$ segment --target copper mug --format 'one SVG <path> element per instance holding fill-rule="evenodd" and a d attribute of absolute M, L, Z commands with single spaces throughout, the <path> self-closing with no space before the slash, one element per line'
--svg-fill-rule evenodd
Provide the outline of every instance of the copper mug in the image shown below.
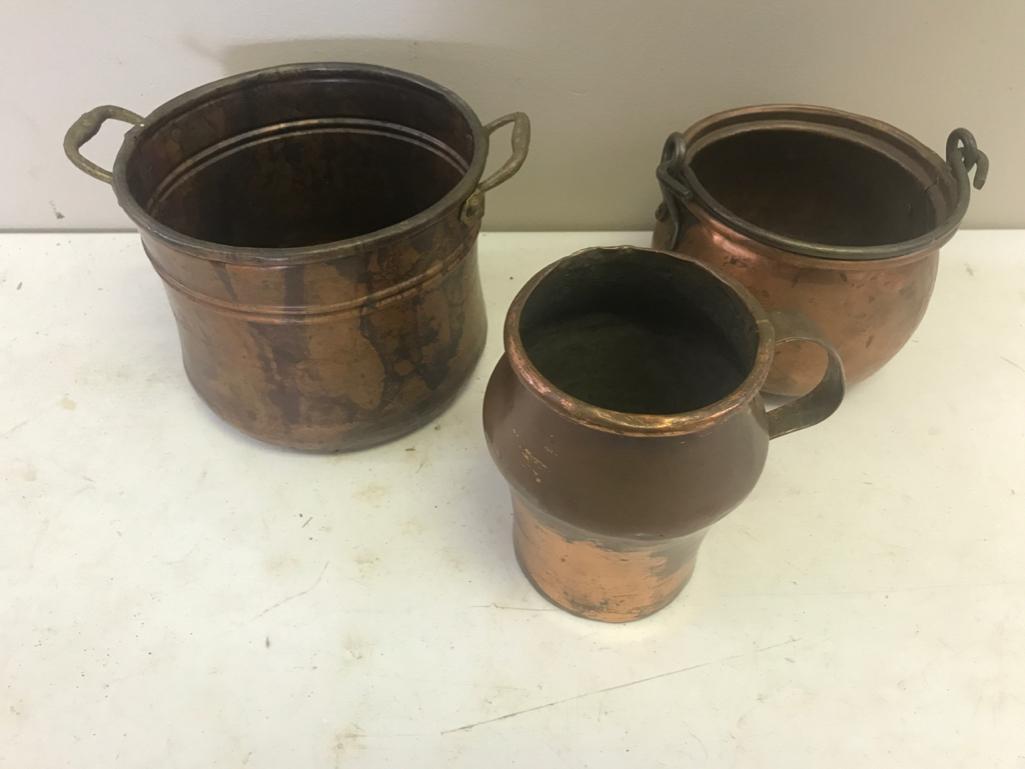
<path fill-rule="evenodd" d="M 679 593 L 693 572 L 697 550 L 709 526 L 739 504 L 752 490 L 762 470 L 770 439 L 816 424 L 834 412 L 844 398 L 845 382 L 842 363 L 835 349 L 802 316 L 781 312 L 767 313 L 744 287 L 691 259 L 663 251 L 631 247 L 590 248 L 556 262 L 538 273 L 519 293 L 508 311 L 504 331 L 505 352 L 488 383 L 483 409 L 484 427 L 491 455 L 511 487 L 515 520 L 514 545 L 521 567 L 538 590 L 557 605 L 580 616 L 612 622 L 634 621 L 661 609 Z M 793 341 L 811 342 L 823 348 L 828 362 L 823 377 L 808 394 L 767 412 L 760 394 L 779 344 Z"/>

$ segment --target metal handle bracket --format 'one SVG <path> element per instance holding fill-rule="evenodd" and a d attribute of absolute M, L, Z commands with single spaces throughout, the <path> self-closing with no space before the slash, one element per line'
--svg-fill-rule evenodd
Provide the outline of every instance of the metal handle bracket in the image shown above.
<path fill-rule="evenodd" d="M 105 169 L 83 156 L 80 151 L 81 147 L 98 133 L 103 123 L 109 119 L 115 119 L 138 126 L 144 124 L 144 118 L 133 111 L 113 105 L 103 105 L 85 113 L 76 120 L 68 130 L 64 138 L 63 145 L 65 153 L 72 163 L 86 173 L 108 184 L 112 182 L 112 172 Z"/>
<path fill-rule="evenodd" d="M 530 120 L 524 112 L 514 112 L 501 117 L 484 126 L 483 130 L 489 137 L 499 128 L 512 122 L 513 126 L 511 138 L 512 153 L 503 165 L 489 176 L 481 181 L 465 202 L 461 211 L 461 220 L 466 224 L 471 225 L 483 218 L 485 193 L 506 181 L 518 172 L 527 157 L 531 132 Z"/>
<path fill-rule="evenodd" d="M 694 193 L 684 180 L 673 172 L 677 169 L 682 169 L 686 152 L 686 146 L 683 134 L 679 132 L 673 132 L 667 139 L 663 148 L 660 162 L 656 169 L 656 176 L 663 195 L 663 200 L 658 207 L 655 214 L 657 220 L 663 221 L 668 217 L 672 223 L 672 232 L 669 240 L 664 247 L 670 251 L 677 248 L 686 229 L 698 221 L 685 204 L 694 197 Z"/>

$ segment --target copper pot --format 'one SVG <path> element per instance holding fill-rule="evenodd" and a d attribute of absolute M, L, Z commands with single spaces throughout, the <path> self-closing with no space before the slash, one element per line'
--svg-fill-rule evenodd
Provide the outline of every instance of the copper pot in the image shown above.
<path fill-rule="evenodd" d="M 740 109 L 713 115 L 668 138 L 657 174 L 665 199 L 657 210 L 653 246 L 682 252 L 738 279 L 769 309 L 794 309 L 812 319 L 841 353 L 849 383 L 863 380 L 891 359 L 910 337 L 924 314 L 933 289 L 940 247 L 953 236 L 969 205 L 972 168 L 975 188 L 983 187 L 989 162 L 966 129 L 956 129 L 948 138 L 945 160 L 910 136 L 881 121 L 821 107 L 774 105 Z M 825 362 L 821 350 L 799 343 L 781 351 L 766 383 L 767 392 L 792 396 L 808 390 L 821 376 Z"/>
<path fill-rule="evenodd" d="M 504 330 L 505 353 L 494 370 L 484 399 L 484 428 L 492 456 L 511 487 L 515 517 L 514 544 L 522 569 L 541 593 L 566 610 L 589 618 L 618 622 L 642 618 L 667 604 L 682 588 L 692 572 L 699 543 L 709 526 L 746 498 L 761 473 L 770 439 L 815 424 L 832 414 L 845 394 L 842 364 L 834 349 L 798 314 L 766 313 L 745 288 L 693 260 L 662 251 L 620 247 L 587 249 L 541 270 L 520 292 L 509 309 Z M 767 413 L 760 394 L 778 343 L 802 339 L 823 348 L 829 362 L 823 378 L 809 394 Z"/>
<path fill-rule="evenodd" d="M 146 253 L 164 281 L 179 330 L 186 373 L 199 394 L 222 418 L 257 438 L 290 447 L 313 450 L 353 449 L 387 440 L 418 427 L 444 409 L 473 370 L 485 341 L 485 316 L 476 258 L 476 242 L 483 214 L 485 192 L 513 175 L 526 158 L 530 121 L 516 112 L 483 126 L 471 108 L 453 92 L 418 76 L 364 64 L 319 63 L 281 66 L 227 78 L 181 95 L 144 117 L 119 107 L 100 107 L 82 116 L 67 132 L 64 151 L 78 167 L 113 186 L 118 201 L 139 228 Z M 110 118 L 132 123 L 110 172 L 83 157 L 78 150 Z M 482 180 L 492 131 L 511 122 L 513 156 L 491 176 Z"/>

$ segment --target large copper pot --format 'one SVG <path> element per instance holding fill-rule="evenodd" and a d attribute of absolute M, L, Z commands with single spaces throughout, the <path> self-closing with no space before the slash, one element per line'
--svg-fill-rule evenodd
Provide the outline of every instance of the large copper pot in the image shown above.
<path fill-rule="evenodd" d="M 145 251 L 163 280 L 178 324 L 186 373 L 200 396 L 226 421 L 264 441 L 307 450 L 353 449 L 393 438 L 430 420 L 448 404 L 471 373 L 485 341 L 485 316 L 476 258 L 476 243 L 484 208 L 484 192 L 515 174 L 528 152 L 529 120 L 517 112 L 483 126 L 462 98 L 433 82 L 394 70 L 362 64 L 318 63 L 281 66 L 231 77 L 188 92 L 143 117 L 119 107 L 100 107 L 82 116 L 67 132 L 64 151 L 82 170 L 113 185 L 119 203 L 138 226 Z M 83 157 L 78 150 L 109 117 L 131 123 L 111 173 Z M 491 132 L 512 122 L 513 156 L 491 176 L 482 180 Z"/>
<path fill-rule="evenodd" d="M 665 198 L 659 209 L 652 245 L 685 253 L 741 281 L 769 309 L 795 309 L 813 320 L 839 350 L 849 382 L 861 381 L 885 364 L 906 343 L 925 313 L 936 275 L 939 249 L 954 234 L 968 207 L 973 167 L 975 188 L 983 186 L 989 162 L 969 132 L 959 128 L 949 135 L 945 160 L 904 132 L 874 119 L 822 107 L 774 105 L 739 109 L 714 115 L 667 139 L 657 174 Z M 767 392 L 789 396 L 804 392 L 820 378 L 825 363 L 821 349 L 798 343 L 780 351 L 766 385 Z"/>
<path fill-rule="evenodd" d="M 489 450 L 513 492 L 515 550 L 525 574 L 545 596 L 568 611 L 593 619 L 617 622 L 639 619 L 666 605 L 681 590 L 693 571 L 697 549 L 709 526 L 741 502 L 753 488 L 763 468 L 770 439 L 821 422 L 837 408 L 845 392 L 842 365 L 834 349 L 796 313 L 766 313 L 745 288 L 693 260 L 662 251 L 621 247 L 588 249 L 561 260 L 541 271 L 521 290 L 509 309 L 504 330 L 505 354 L 495 368 L 485 394 L 483 416 Z M 767 413 L 760 394 L 778 343 L 802 339 L 822 347 L 830 364 L 812 392 Z"/>

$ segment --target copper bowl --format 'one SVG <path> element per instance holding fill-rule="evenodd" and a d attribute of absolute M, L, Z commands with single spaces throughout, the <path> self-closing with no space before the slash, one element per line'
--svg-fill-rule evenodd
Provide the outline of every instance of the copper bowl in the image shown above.
<path fill-rule="evenodd" d="M 863 380 L 889 361 L 909 339 L 925 313 L 934 285 L 940 247 L 953 236 L 969 205 L 972 169 L 977 190 L 984 185 L 989 160 L 966 129 L 957 129 L 948 136 L 945 160 L 905 132 L 875 119 L 821 107 L 769 104 L 715 114 L 668 138 L 657 173 L 664 200 L 657 210 L 653 246 L 685 253 L 741 281 L 767 309 L 797 310 L 815 322 L 841 354 L 849 383 Z M 779 351 L 765 391 L 786 396 L 805 392 L 820 380 L 826 363 L 821 349 L 801 342 Z"/>

